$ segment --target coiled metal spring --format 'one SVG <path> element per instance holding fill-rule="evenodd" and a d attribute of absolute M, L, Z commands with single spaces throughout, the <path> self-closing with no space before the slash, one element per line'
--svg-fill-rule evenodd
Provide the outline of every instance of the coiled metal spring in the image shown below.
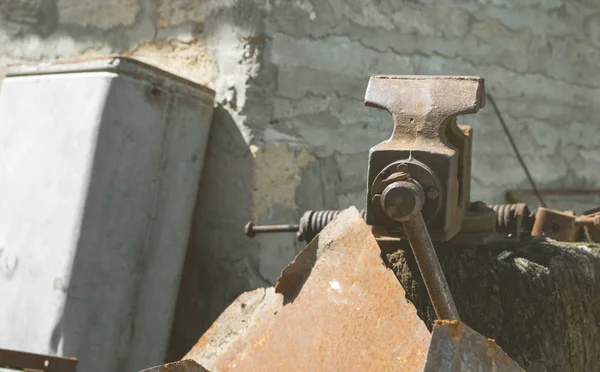
<path fill-rule="evenodd" d="M 310 241 L 332 221 L 343 210 L 318 210 L 314 211 L 306 211 L 300 220 L 299 229 L 300 233 L 298 237 L 299 240 Z M 362 209 L 359 212 L 362 218 L 366 220 L 366 210 Z"/>
<path fill-rule="evenodd" d="M 493 209 L 496 215 L 496 233 L 504 234 L 518 237 L 522 231 L 531 231 L 534 222 L 535 216 L 524 203 L 520 203 L 516 204 L 512 204 L 492 205 L 488 207 Z"/>

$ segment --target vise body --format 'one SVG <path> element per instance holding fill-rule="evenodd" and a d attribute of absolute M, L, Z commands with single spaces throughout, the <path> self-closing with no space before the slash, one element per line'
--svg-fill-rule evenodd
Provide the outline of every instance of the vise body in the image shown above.
<path fill-rule="evenodd" d="M 404 231 L 386 212 L 386 188 L 393 179 L 392 175 L 399 173 L 409 173 L 414 181 L 423 189 L 424 197 L 422 213 L 432 239 L 438 241 L 445 241 L 455 236 L 461 229 L 470 201 L 471 154 L 472 150 L 472 128 L 465 125 L 457 125 L 456 116 L 464 114 L 475 113 L 485 105 L 484 80 L 478 77 L 430 76 L 403 76 L 375 75 L 370 79 L 365 98 L 365 105 L 388 111 L 392 117 L 394 125 L 391 138 L 371 148 L 368 163 L 366 222 L 373 227 L 377 236 L 405 236 Z"/>

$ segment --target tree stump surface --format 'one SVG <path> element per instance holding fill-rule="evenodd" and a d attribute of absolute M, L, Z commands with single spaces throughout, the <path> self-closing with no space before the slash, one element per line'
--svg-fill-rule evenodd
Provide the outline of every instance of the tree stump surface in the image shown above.
<path fill-rule="evenodd" d="M 480 333 L 492 339 L 522 367 L 528 371 L 587 371 L 600 370 L 597 358 L 600 353 L 600 246 L 588 243 L 562 243 L 538 238 L 522 237 L 520 242 L 506 239 L 489 242 L 483 245 L 467 244 L 437 243 L 436 250 L 462 321 Z M 436 318 L 414 258 L 406 241 L 401 241 L 399 249 L 397 242 L 392 250 L 389 244 L 380 244 L 383 258 L 396 275 L 406 290 L 406 296 L 415 306 L 419 315 L 431 330 L 432 323 Z"/>

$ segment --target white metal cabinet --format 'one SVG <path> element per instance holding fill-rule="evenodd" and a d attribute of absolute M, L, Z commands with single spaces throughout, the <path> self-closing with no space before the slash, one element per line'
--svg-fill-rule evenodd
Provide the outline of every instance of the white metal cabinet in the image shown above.
<path fill-rule="evenodd" d="M 79 371 L 92 372 L 132 371 L 162 363 L 167 346 L 213 109 L 214 92 L 144 64 L 124 58 L 101 58 L 73 63 L 57 63 L 33 66 L 21 66 L 11 69 L 0 87 L 0 347 L 31 352 L 74 356 L 79 359 Z"/>

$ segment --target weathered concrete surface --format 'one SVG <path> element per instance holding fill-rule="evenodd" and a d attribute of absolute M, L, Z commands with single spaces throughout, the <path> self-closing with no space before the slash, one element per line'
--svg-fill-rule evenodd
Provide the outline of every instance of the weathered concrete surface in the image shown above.
<path fill-rule="evenodd" d="M 595 370 L 597 366 L 597 357 L 600 353 L 600 336 L 598 332 L 600 315 L 600 246 L 581 243 L 560 243 L 531 238 L 522 240 L 521 244 L 507 240 L 490 243 L 484 246 L 445 243 L 436 245 L 438 255 L 462 321 L 481 334 L 494 339 L 500 347 L 527 371 L 578 371 Z M 388 262 L 406 290 L 407 297 L 416 307 L 420 316 L 430 327 L 436 318 L 408 245 L 404 243 L 399 245 L 381 245 Z"/>
<path fill-rule="evenodd" d="M 600 7 L 593 1 L 537 0 L 426 1 L 312 0 L 176 0 L 105 1 L 103 11 L 91 11 L 79 20 L 72 17 L 75 11 L 91 1 L 67 0 L 15 0 L 0 2 L 0 63 L 25 59 L 29 60 L 119 52 L 130 53 L 188 78 L 214 87 L 220 104 L 215 119 L 201 193 L 197 202 L 196 222 L 179 306 L 182 323 L 176 324 L 172 359 L 181 357 L 228 304 L 244 291 L 274 284 L 281 269 L 293 258 L 300 248 L 293 235 L 261 236 L 251 240 L 243 235 L 242 228 L 251 218 L 259 223 L 296 221 L 305 209 L 335 209 L 353 205 L 364 208 L 368 148 L 391 135 L 392 121 L 385 113 L 367 109 L 362 102 L 370 73 L 482 75 L 515 134 L 516 140 L 541 187 L 597 187 L 599 182 L 600 151 L 596 139 L 600 92 Z M 504 189 L 529 187 L 490 108 L 464 120 L 474 127 L 473 198 L 502 203 Z"/>
<path fill-rule="evenodd" d="M 376 240 L 356 209 L 352 207 L 341 213 L 283 270 L 275 289 L 259 290 L 242 295 L 221 316 L 185 358 L 193 358 L 213 372 L 234 370 L 245 371 L 314 371 L 318 370 L 347 371 L 380 370 L 422 371 L 431 337 L 421 320 L 417 316 L 413 305 L 406 301 L 404 291 L 391 271 L 384 266 Z"/>

